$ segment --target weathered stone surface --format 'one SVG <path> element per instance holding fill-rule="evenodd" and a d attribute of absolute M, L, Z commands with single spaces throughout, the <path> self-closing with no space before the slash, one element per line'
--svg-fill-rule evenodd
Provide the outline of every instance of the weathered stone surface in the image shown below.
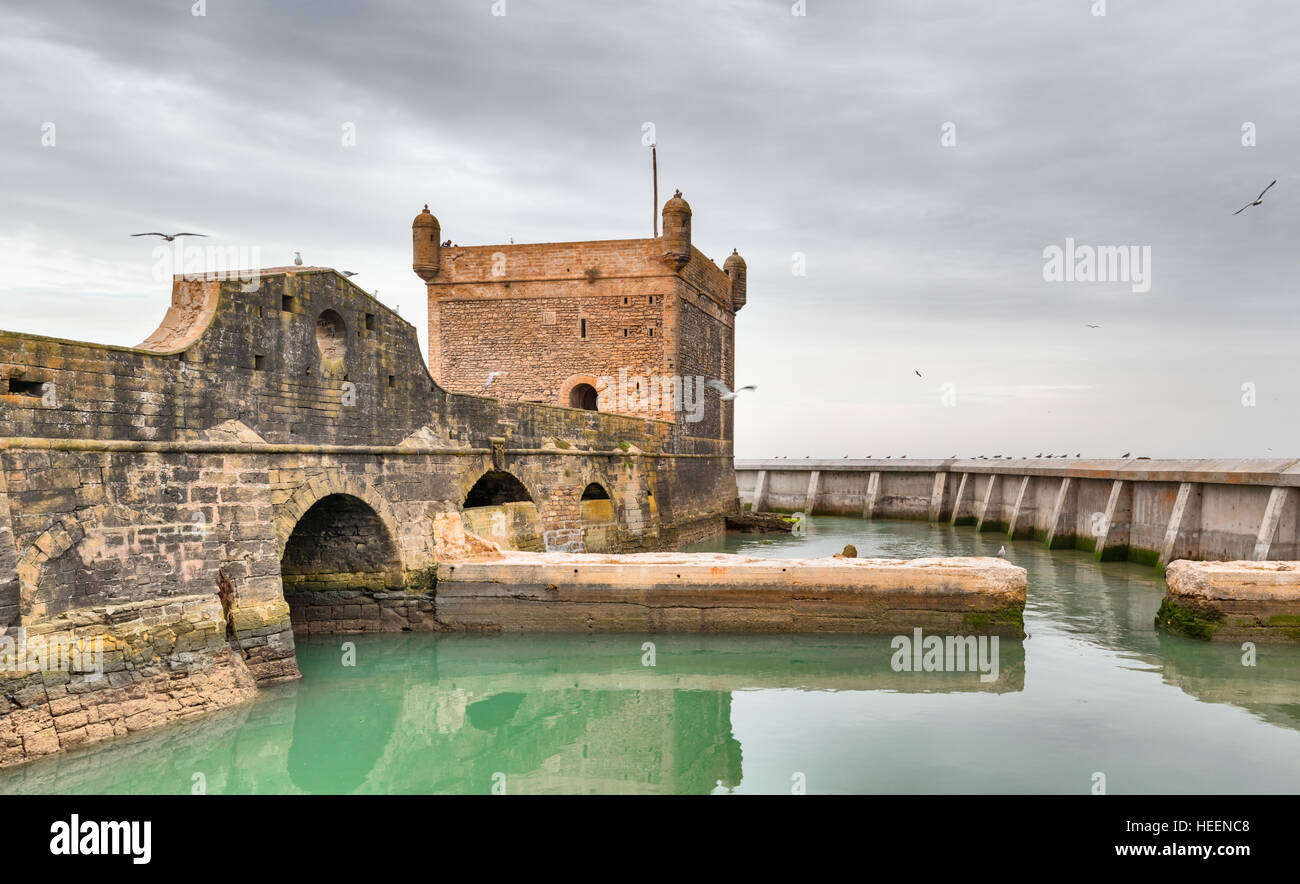
<path fill-rule="evenodd" d="M 331 269 L 300 267 L 263 270 L 255 279 L 176 278 L 171 308 L 158 331 L 139 347 L 113 347 L 0 331 L 0 629 L 20 627 L 32 635 L 72 632 L 105 638 L 105 683 L 12 681 L 11 711 L 0 710 L 8 761 L 147 726 L 240 696 L 201 672 L 234 669 L 262 684 L 297 677 L 292 631 L 438 629 L 433 594 L 438 558 L 484 553 L 491 544 L 455 532 L 473 489 L 490 473 L 510 476 L 528 500 L 527 520 L 547 548 L 581 550 L 591 530 L 605 549 L 663 549 L 717 535 L 736 504 L 728 410 L 712 411 L 713 424 L 691 424 L 451 393 L 432 381 L 412 325 Z M 95 697 L 130 688 L 144 695 L 113 701 L 115 713 L 56 721 L 45 705 L 68 695 Z M 725 306 L 695 294 L 719 314 L 673 333 L 673 342 L 707 342 L 711 353 L 722 351 Z M 610 503 L 597 522 L 583 511 L 583 493 L 596 484 Z M 173 698 L 155 678 L 190 686 L 190 693 Z M 697 260 L 672 285 L 689 285 L 692 273 L 710 272 Z M 715 272 L 710 291 L 730 285 Z M 335 592 L 361 593 L 338 604 Z"/>
<path fill-rule="evenodd" d="M 437 621 L 452 628 L 494 631 L 845 632 L 897 634 L 921 625 L 928 629 L 1022 635 L 1027 572 L 997 557 L 902 560 L 837 558 L 781 560 L 722 554 L 653 553 L 610 556 L 510 553 L 490 561 L 465 561 L 439 566 Z"/>
<path fill-rule="evenodd" d="M 1180 560 L 1171 563 L 1166 570 L 1167 593 L 1156 617 L 1156 626 L 1197 638 L 1236 642 L 1245 640 L 1271 642 L 1300 641 L 1300 561 L 1256 561 L 1200 562 Z"/>

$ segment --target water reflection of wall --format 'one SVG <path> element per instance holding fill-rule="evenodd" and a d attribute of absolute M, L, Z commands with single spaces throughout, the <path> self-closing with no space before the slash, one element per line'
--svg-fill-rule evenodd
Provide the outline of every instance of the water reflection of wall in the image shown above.
<path fill-rule="evenodd" d="M 1246 710 L 1269 723 L 1300 731 L 1300 649 L 1260 646 L 1256 650 L 1253 666 L 1243 665 L 1244 651 L 1238 646 L 1226 646 L 1158 633 L 1163 680 L 1203 702 L 1229 704 Z"/>
<path fill-rule="evenodd" d="M 1194 640 L 1157 631 L 1153 619 L 1163 597 L 1163 581 L 1138 565 L 1115 563 L 1099 566 L 1083 553 L 1062 552 L 1016 560 L 1029 570 L 1031 618 L 1044 617 L 1066 631 L 1159 669 L 1163 680 L 1202 702 L 1229 704 L 1248 711 L 1273 724 L 1300 730 L 1300 648 L 1265 646 L 1256 652 L 1255 666 L 1243 666 L 1241 647 Z"/>
<path fill-rule="evenodd" d="M 1018 692 L 1024 684 L 1024 648 L 1020 642 L 1003 641 L 998 681 L 983 684 L 976 673 L 902 673 L 891 671 L 889 641 L 878 637 L 658 636 L 656 666 L 643 666 L 642 637 L 602 636 L 471 637 L 398 634 L 306 639 L 298 646 L 304 680 L 266 689 L 254 703 L 205 718 L 0 773 L 0 792 L 191 792 L 196 772 L 202 774 L 209 793 L 490 793 L 500 773 L 508 793 L 633 792 L 702 793 L 739 784 L 743 776 L 741 747 L 731 731 L 733 691 L 763 689 Z M 356 667 L 343 666 L 343 641 L 355 642 Z"/>

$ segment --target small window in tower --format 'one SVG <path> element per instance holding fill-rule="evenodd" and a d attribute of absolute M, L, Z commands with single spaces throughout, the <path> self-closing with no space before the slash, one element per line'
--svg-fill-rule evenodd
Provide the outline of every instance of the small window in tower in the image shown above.
<path fill-rule="evenodd" d="M 365 327 L 367 331 L 375 331 L 375 315 L 368 312 L 365 316 Z"/>
<path fill-rule="evenodd" d="M 652 337 L 654 336 L 654 329 L 650 327 L 649 332 L 649 336 Z"/>
<path fill-rule="evenodd" d="M 256 306 L 256 314 L 258 318 L 262 318 L 264 314 L 262 306 Z"/>
<path fill-rule="evenodd" d="M 625 328 L 621 331 L 623 331 L 623 337 L 627 337 L 629 333 L 629 329 Z"/>
<path fill-rule="evenodd" d="M 264 355 L 258 354 L 254 356 L 254 370 L 259 371 L 264 371 L 268 368 L 266 363 L 267 357 Z"/>
<path fill-rule="evenodd" d="M 629 300 L 628 296 L 623 298 L 623 302 L 624 306 L 629 304 Z"/>
<path fill-rule="evenodd" d="M 287 295 L 283 295 L 281 305 L 282 312 L 294 312 L 295 300 L 293 296 Z"/>
<path fill-rule="evenodd" d="M 654 304 L 655 302 L 654 297 L 655 296 L 651 295 L 648 298 L 648 303 L 650 304 Z"/>
<path fill-rule="evenodd" d="M 396 379 L 395 375 L 388 375 L 388 388 L 396 388 Z"/>
<path fill-rule="evenodd" d="M 587 320 L 584 318 L 580 320 L 580 337 L 585 339 L 587 336 Z"/>

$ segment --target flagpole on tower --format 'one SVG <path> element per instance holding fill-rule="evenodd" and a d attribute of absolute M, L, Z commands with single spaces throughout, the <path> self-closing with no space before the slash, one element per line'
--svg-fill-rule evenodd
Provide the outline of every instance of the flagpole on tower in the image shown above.
<path fill-rule="evenodd" d="M 652 213 L 652 226 L 654 238 L 658 238 L 659 234 L 658 225 L 658 204 L 657 159 L 657 145 L 652 142 L 652 176 L 653 180 Z"/>

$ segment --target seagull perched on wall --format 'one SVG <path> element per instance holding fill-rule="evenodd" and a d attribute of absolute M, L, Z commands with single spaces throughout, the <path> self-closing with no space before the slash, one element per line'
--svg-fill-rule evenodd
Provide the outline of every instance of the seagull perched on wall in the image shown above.
<path fill-rule="evenodd" d="M 354 276 L 358 275 L 357 272 L 347 271 L 341 271 L 343 276 L 350 278 Z"/>
<path fill-rule="evenodd" d="M 497 377 L 502 376 L 509 373 L 506 371 L 500 370 L 490 372 L 484 385 L 483 389 L 485 390 L 490 387 Z"/>
<path fill-rule="evenodd" d="M 130 235 L 133 237 L 150 236 L 159 236 L 168 242 L 172 242 L 178 237 L 191 236 L 206 237 L 207 235 L 195 233 L 180 232 L 169 235 L 161 232 L 148 232 Z"/>
<path fill-rule="evenodd" d="M 296 251 L 294 253 L 294 262 L 295 266 L 303 266 L 303 261 L 301 257 L 300 252 Z"/>
<path fill-rule="evenodd" d="M 1123 454 L 1122 453 L 1121 458 L 1125 458 L 1125 459 L 1130 457 L 1130 453 L 1127 452 Z"/>
<path fill-rule="evenodd" d="M 719 380 L 709 380 L 705 384 L 719 392 L 720 400 L 729 401 L 736 399 L 742 392 L 749 391 L 756 391 L 756 385 L 750 385 L 740 388 L 733 392 L 724 383 Z"/>
<path fill-rule="evenodd" d="M 1240 209 L 1233 213 L 1234 216 L 1244 212 L 1246 208 L 1261 205 L 1264 195 L 1278 182 L 1274 179 L 1259 195 L 1256 200 L 1244 206 Z"/>
<path fill-rule="evenodd" d="M 1005 557 L 1006 553 L 1005 546 L 1000 546 L 997 555 L 999 557 Z"/>

